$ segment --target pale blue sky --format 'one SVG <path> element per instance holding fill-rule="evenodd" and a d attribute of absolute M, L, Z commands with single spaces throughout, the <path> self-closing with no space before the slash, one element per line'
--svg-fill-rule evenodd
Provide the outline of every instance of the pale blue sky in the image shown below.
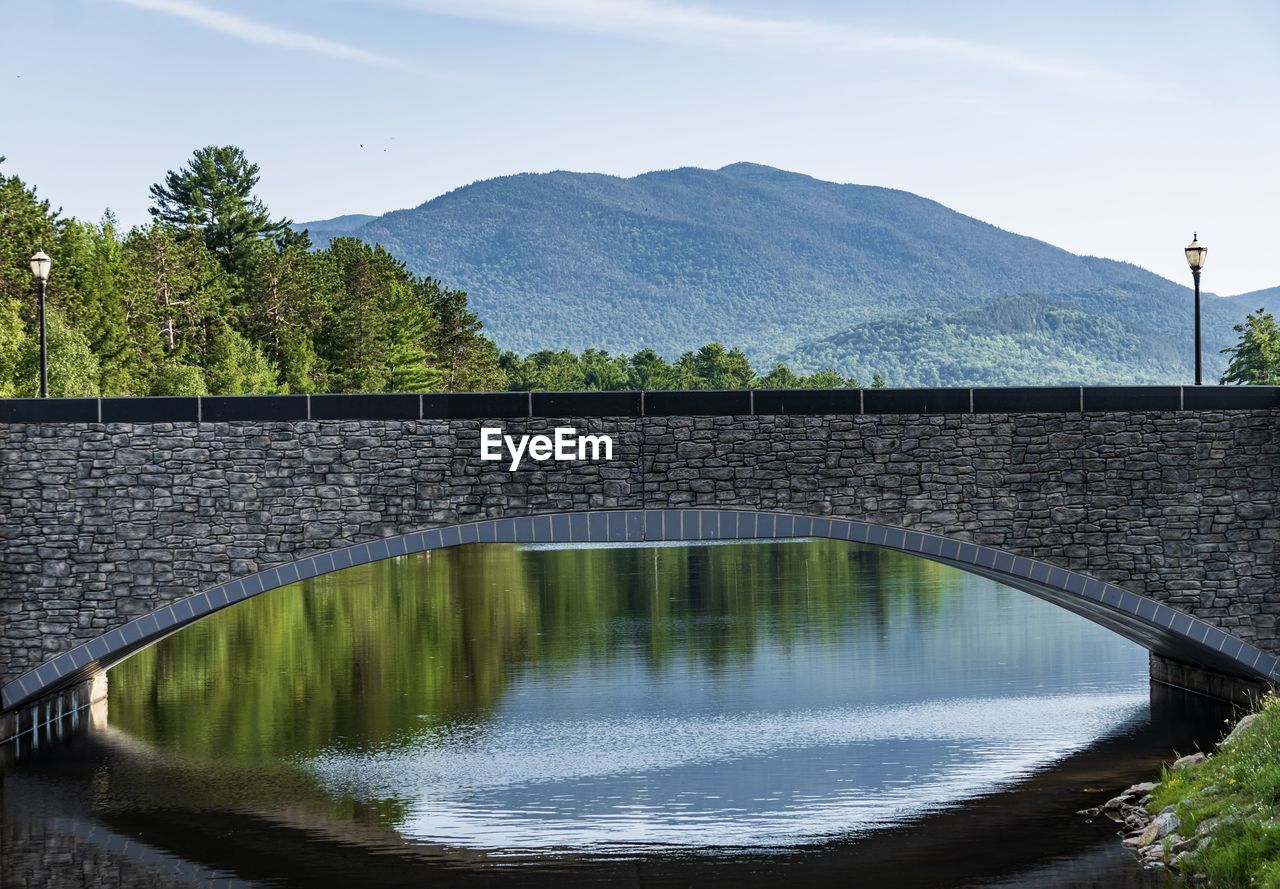
<path fill-rule="evenodd" d="M 5 171 L 20 174 L 69 214 L 96 219 L 108 205 L 128 224 L 146 220 L 147 187 L 205 143 L 238 143 L 262 168 L 261 193 L 275 212 L 298 220 L 408 207 L 471 181 L 515 172 L 563 169 L 621 174 L 686 165 L 713 167 L 747 159 L 834 180 L 904 188 L 1000 226 L 1080 252 L 1132 261 L 1179 281 L 1189 278 L 1180 250 L 1196 228 L 1210 248 L 1205 287 L 1223 294 L 1280 285 L 1280 3 L 842 2 L 830 0 L 296 0 L 48 0 L 7 4 L 0 81 L 10 123 L 0 131 Z"/>

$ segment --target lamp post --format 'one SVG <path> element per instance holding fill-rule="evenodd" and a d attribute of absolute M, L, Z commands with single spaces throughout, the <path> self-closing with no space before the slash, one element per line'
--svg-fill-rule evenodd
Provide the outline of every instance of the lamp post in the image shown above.
<path fill-rule="evenodd" d="M 48 398 L 48 368 L 46 327 L 45 312 L 46 290 L 51 264 L 51 258 L 40 249 L 30 260 L 30 267 L 39 290 L 40 363 L 40 398 Z"/>
<path fill-rule="evenodd" d="M 1196 233 L 1193 233 L 1193 241 L 1185 249 L 1185 254 L 1193 275 L 1195 292 L 1195 385 L 1200 386 L 1202 382 L 1201 347 L 1200 292 L 1200 281 L 1201 273 L 1207 254 L 1207 248 L 1199 244 Z"/>

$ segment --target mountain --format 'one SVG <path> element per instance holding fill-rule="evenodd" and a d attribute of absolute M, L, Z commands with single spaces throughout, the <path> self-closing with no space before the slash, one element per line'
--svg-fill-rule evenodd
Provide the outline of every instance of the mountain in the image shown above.
<path fill-rule="evenodd" d="M 364 214 L 347 214 L 324 220 L 318 220 L 293 226 L 298 230 L 307 229 L 317 247 L 323 247 L 334 237 L 348 233 L 378 218 L 376 215 Z"/>
<path fill-rule="evenodd" d="M 682 168 L 626 178 L 576 173 L 522 174 L 473 183 L 412 208 L 364 221 L 306 223 L 318 245 L 342 233 L 381 244 L 416 271 L 464 290 L 499 347 L 521 351 L 593 347 L 629 352 L 649 345 L 669 357 L 712 340 L 742 347 L 758 367 L 786 359 L 799 371 L 830 367 L 865 378 L 878 370 L 894 385 L 1160 381 L 1187 380 L 1191 365 L 1191 290 L 1128 263 L 1075 255 L 1041 241 L 1011 233 L 908 192 L 869 186 L 838 184 L 755 164 L 739 163 L 716 170 Z M 1241 302 L 1208 298 L 1204 308 L 1206 373 L 1215 378 L 1225 364 L 1218 351 L 1235 340 L 1231 328 L 1248 310 Z"/>
<path fill-rule="evenodd" d="M 1230 300 L 1239 304 L 1241 308 L 1248 313 L 1262 307 L 1274 315 L 1280 313 L 1280 286 L 1241 294 L 1231 297 Z"/>

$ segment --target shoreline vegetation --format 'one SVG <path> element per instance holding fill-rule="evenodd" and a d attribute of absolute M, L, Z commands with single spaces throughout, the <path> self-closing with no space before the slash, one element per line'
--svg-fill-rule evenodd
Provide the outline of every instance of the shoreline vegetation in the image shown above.
<path fill-rule="evenodd" d="M 1102 807 L 1102 812 L 1123 825 L 1124 845 L 1133 849 L 1147 867 L 1168 867 L 1193 883 L 1202 883 L 1222 889 L 1280 889 L 1280 698 L 1269 693 L 1254 712 L 1243 717 L 1212 753 L 1197 752 L 1180 758 L 1163 768 L 1159 781 L 1134 785 Z"/>

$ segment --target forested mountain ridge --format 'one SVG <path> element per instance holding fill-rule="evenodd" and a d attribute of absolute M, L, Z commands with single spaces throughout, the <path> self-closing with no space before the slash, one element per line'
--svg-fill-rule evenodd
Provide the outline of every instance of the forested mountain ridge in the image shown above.
<path fill-rule="evenodd" d="M 712 340 L 738 345 L 759 366 L 785 359 L 800 371 L 831 369 L 865 378 L 879 370 L 894 385 L 1169 381 L 1186 378 L 1190 365 L 1191 290 L 1128 263 L 1081 256 L 977 220 L 907 192 L 870 186 L 836 184 L 759 165 L 739 163 L 716 170 L 681 168 L 628 178 L 563 172 L 515 175 L 473 183 L 411 209 L 396 211 L 350 228 L 363 240 L 380 244 L 419 274 L 430 274 L 464 291 L 500 348 L 524 352 L 547 349 L 631 351 L 649 346 L 670 357 Z M 1255 306 L 1210 298 L 1205 305 L 1206 368 L 1215 376 L 1224 364 L 1217 351 L 1235 340 L 1231 327 Z M 304 224 L 320 244 L 328 233 L 349 233 L 331 222 Z"/>

